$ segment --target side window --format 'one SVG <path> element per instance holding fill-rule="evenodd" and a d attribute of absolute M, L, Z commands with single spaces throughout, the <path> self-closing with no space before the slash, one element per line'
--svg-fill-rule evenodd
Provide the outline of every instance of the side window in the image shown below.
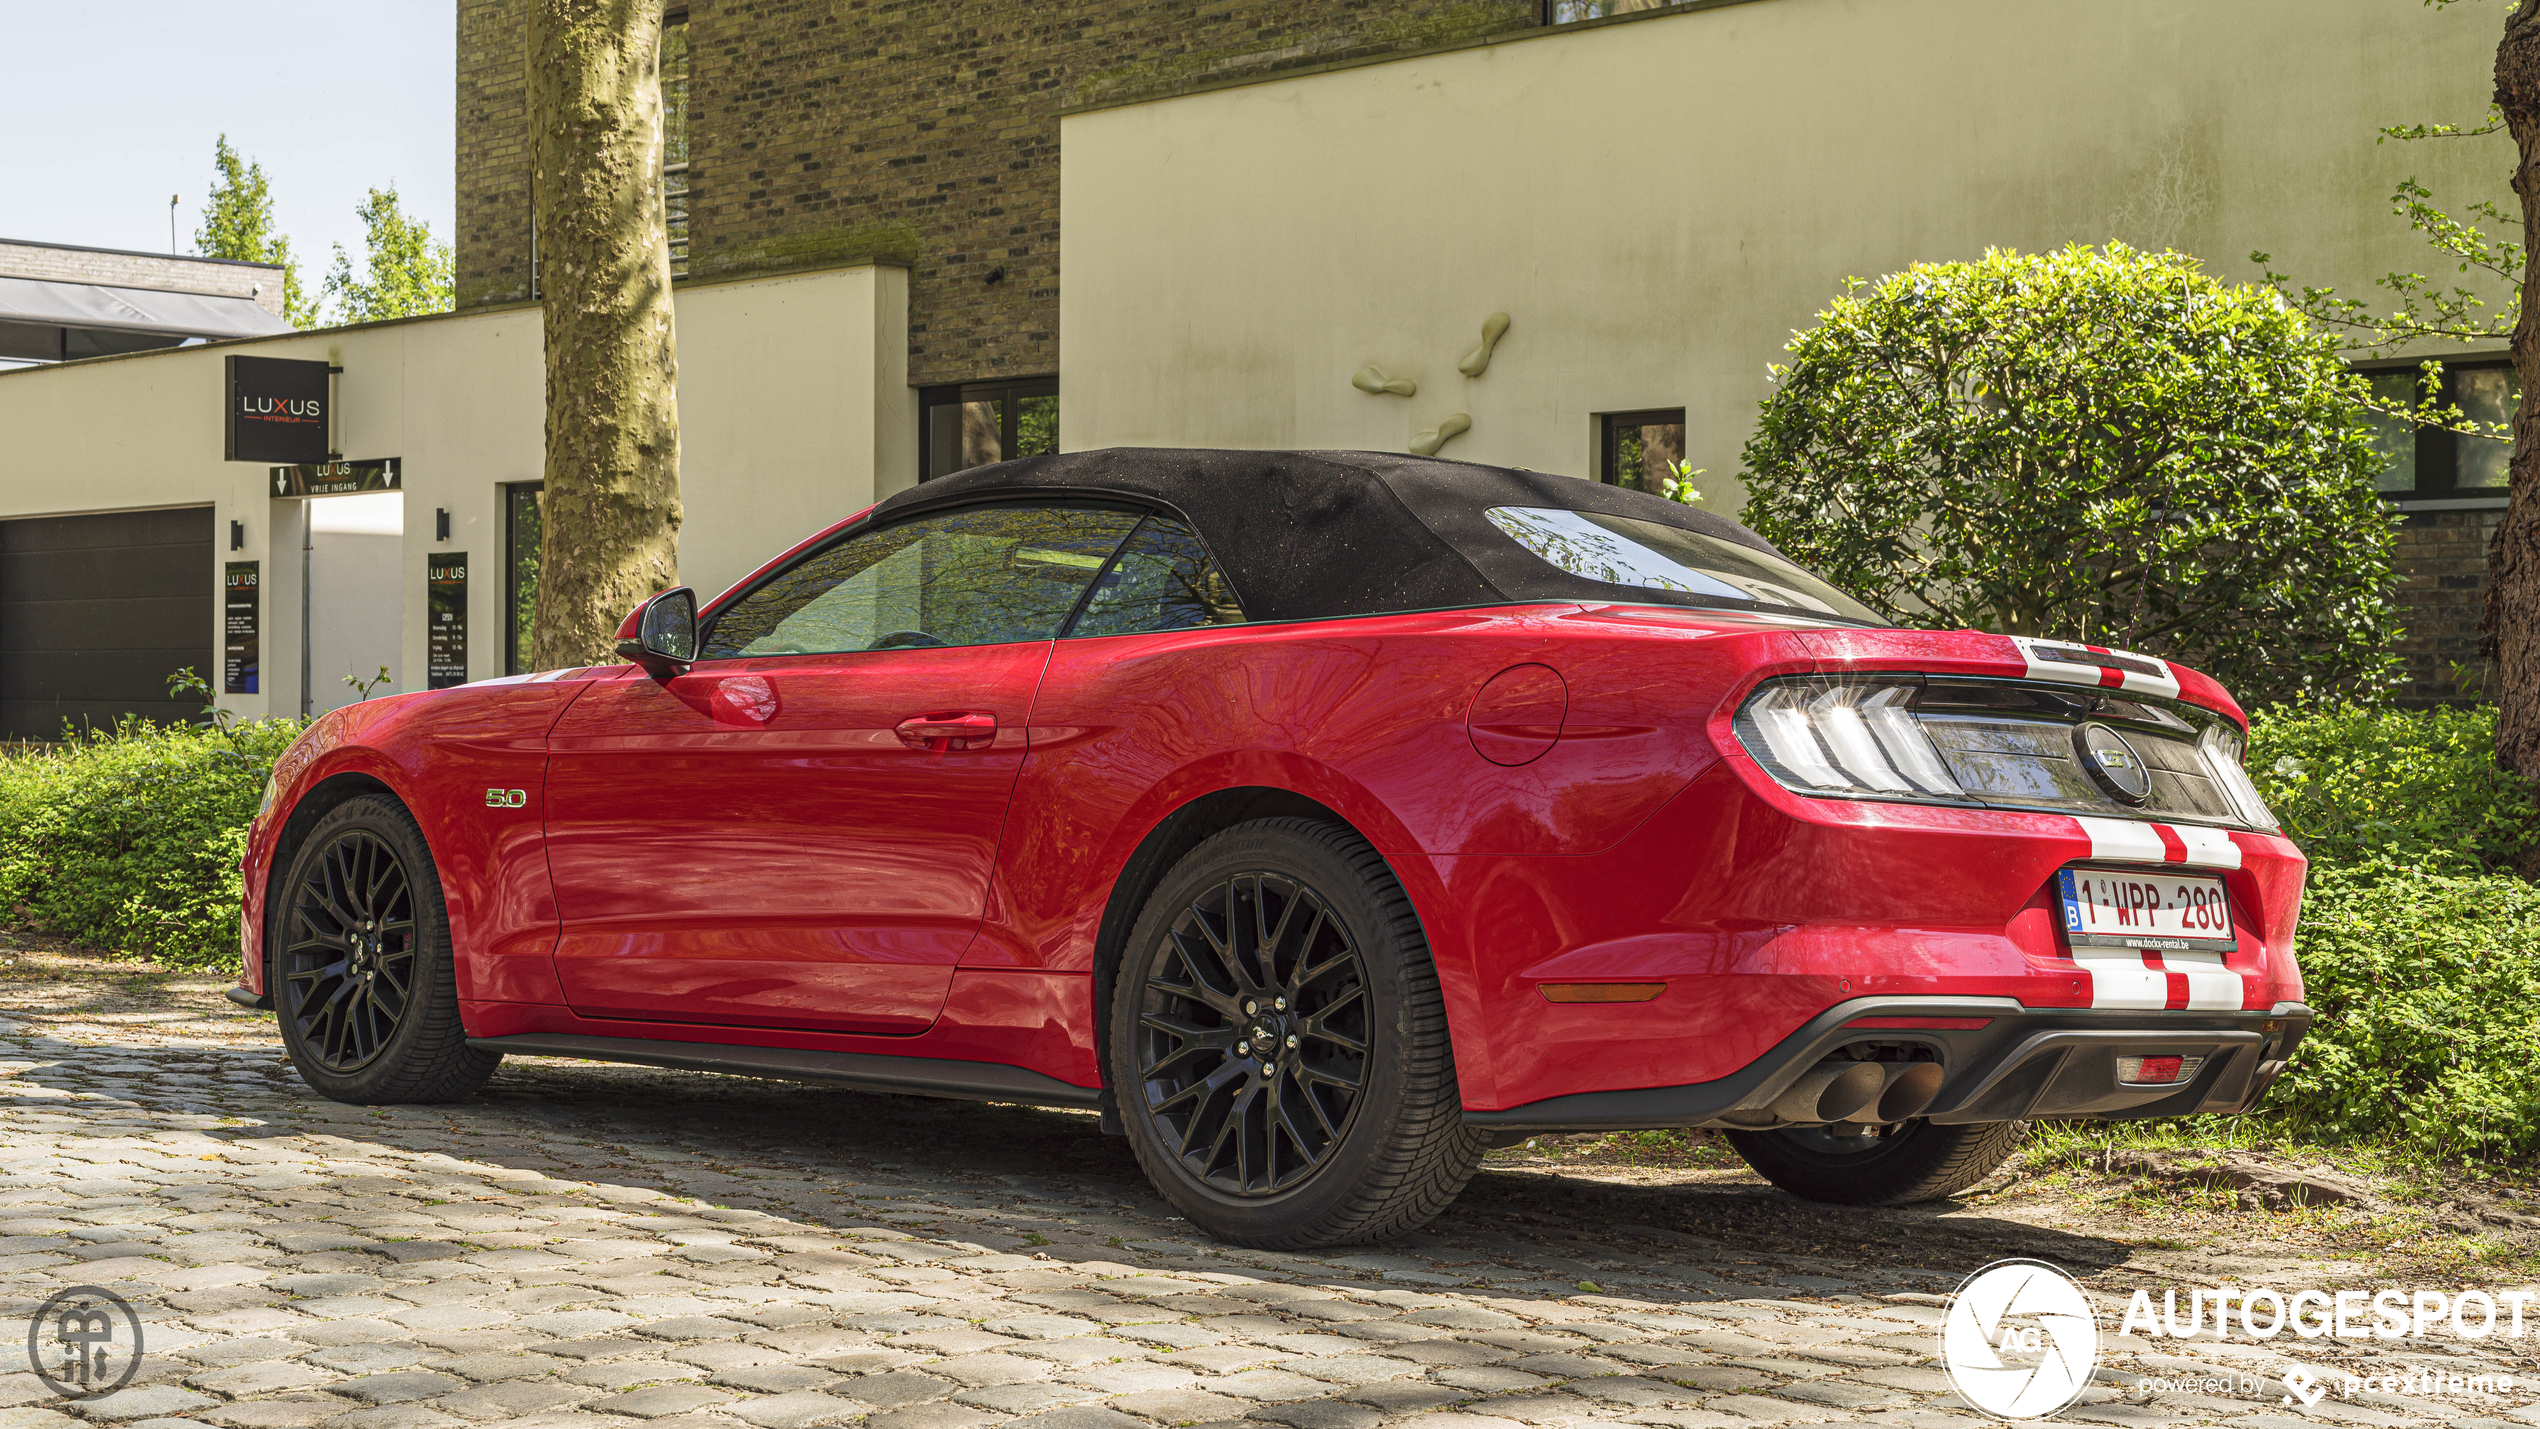
<path fill-rule="evenodd" d="M 1007 643 L 1053 639 L 1087 585 L 1139 523 L 1134 512 L 1092 507 L 1012 506 L 962 509 L 865 532 L 801 560 L 717 615 L 700 654 L 707 659 Z"/>
<path fill-rule="evenodd" d="M 1206 625 L 1242 623 L 1246 618 L 1221 570 L 1188 527 L 1167 518 L 1149 516 L 1121 550 L 1109 571 L 1103 573 L 1068 635 L 1093 636 L 1183 629 Z"/>

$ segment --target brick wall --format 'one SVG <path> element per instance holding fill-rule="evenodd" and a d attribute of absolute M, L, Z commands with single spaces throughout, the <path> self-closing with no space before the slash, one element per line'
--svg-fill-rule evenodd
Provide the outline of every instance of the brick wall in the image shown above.
<path fill-rule="evenodd" d="M 2487 547 L 2504 514 L 2501 510 L 2421 511 L 2408 516 L 2395 542 L 2394 565 L 2399 577 L 2395 593 L 2406 634 L 2397 647 L 2404 661 L 2400 703 L 2422 705 L 2493 696 L 2491 664 L 2479 658 L 2479 624 L 2485 599 Z"/>
<path fill-rule="evenodd" d="M 456 134 L 456 301 L 458 308 L 527 300 L 530 296 L 530 135 L 527 118 L 522 0 L 460 0 L 457 7 Z"/>
<path fill-rule="evenodd" d="M 250 298 L 277 317 L 283 316 L 282 270 L 277 266 L 204 258 L 52 246 L 0 241 L 0 277 L 60 281 L 203 295 Z"/>
<path fill-rule="evenodd" d="M 1058 371 L 1058 115 L 1066 106 L 1159 93 L 1221 78 L 1427 46 L 1534 25 L 1539 0 L 963 0 L 690 0 L 690 282 L 886 259 L 911 266 L 910 381 L 922 384 L 1050 374 Z M 528 298 L 528 137 L 522 77 L 521 0 L 459 0 L 458 272 L 461 307 Z"/>

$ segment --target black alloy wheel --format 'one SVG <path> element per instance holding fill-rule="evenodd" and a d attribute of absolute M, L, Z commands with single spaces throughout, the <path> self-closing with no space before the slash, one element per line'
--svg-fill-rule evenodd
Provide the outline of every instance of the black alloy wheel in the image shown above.
<path fill-rule="evenodd" d="M 272 885 L 265 916 L 266 988 L 273 993 L 285 1047 L 302 1079 L 327 1098 L 359 1104 L 448 1102 L 474 1092 L 500 1064 L 502 1054 L 470 1046 L 461 1018 L 447 912 L 430 848 L 409 811 L 391 797 L 373 794 L 350 799 L 315 820 Z"/>
<path fill-rule="evenodd" d="M 282 1015 L 291 1019 L 309 1056 L 327 1072 L 351 1075 L 381 1057 L 413 1003 L 417 963 L 417 927 L 414 883 L 396 852 L 370 830 L 348 829 L 335 835 L 305 863 L 293 888 L 282 954 Z"/>
<path fill-rule="evenodd" d="M 1370 1242 L 1416 1230 L 1446 1208 L 1477 1168 L 1486 1138 L 1465 1125 L 1443 995 L 1419 917 L 1385 859 L 1356 831 L 1330 821 L 1284 816 L 1246 822 L 1208 836 L 1179 857 L 1148 892 L 1128 933 L 1105 1002 L 1105 1069 L 1131 1149 L 1152 1183 L 1197 1229 L 1236 1244 L 1283 1250 Z"/>
<path fill-rule="evenodd" d="M 1149 1114 L 1164 1131 L 1170 1150 L 1193 1177 L 1224 1193 L 1242 1197 L 1270 1196 L 1298 1185 L 1328 1163 L 1346 1136 L 1366 1089 L 1370 1010 L 1366 968 L 1346 928 L 1321 897 L 1292 878 L 1268 871 L 1245 871 L 1214 885 L 1186 904 L 1157 948 L 1144 986 L 1138 1018 L 1139 1088 Z"/>

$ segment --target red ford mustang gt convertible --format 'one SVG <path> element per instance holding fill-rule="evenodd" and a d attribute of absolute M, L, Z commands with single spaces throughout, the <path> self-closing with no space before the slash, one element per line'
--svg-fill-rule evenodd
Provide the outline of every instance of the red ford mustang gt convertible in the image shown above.
<path fill-rule="evenodd" d="M 1644 494 L 1529 472 L 1378 454 L 1123 450 L 1030 458 L 927 482 L 803 542 L 704 607 L 683 587 L 649 599 L 620 632 L 625 665 L 563 670 L 366 702 L 321 718 L 280 761 L 249 842 L 240 1000 L 274 1007 L 301 1075 L 349 1102 L 448 1101 L 479 1087 L 507 1052 L 758 1074 L 862 1088 L 1093 1109 L 1193 1223 L 1233 1242 L 1290 1248 L 1366 1240 L 1414 1228 L 1448 1205 L 1487 1148 L 1538 1130 L 1720 1128 L 1762 1175 L 1803 1198 L 1868 1205 L 1962 1191 L 2002 1161 L 2026 1120 L 2241 1111 L 2263 1094 L 2310 1023 L 2291 946 L 2305 868 L 2242 769 L 2243 715 L 2213 681 L 2157 658 L 2042 639 L 1895 629 L 1734 523 Z"/>

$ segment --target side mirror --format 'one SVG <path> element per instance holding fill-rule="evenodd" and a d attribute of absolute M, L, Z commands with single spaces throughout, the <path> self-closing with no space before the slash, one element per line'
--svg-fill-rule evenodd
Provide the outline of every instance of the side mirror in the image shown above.
<path fill-rule="evenodd" d="M 698 637 L 696 596 L 691 588 L 678 587 L 655 594 L 636 608 L 619 629 L 615 652 L 641 666 L 656 679 L 667 679 L 684 672 L 696 657 Z"/>

